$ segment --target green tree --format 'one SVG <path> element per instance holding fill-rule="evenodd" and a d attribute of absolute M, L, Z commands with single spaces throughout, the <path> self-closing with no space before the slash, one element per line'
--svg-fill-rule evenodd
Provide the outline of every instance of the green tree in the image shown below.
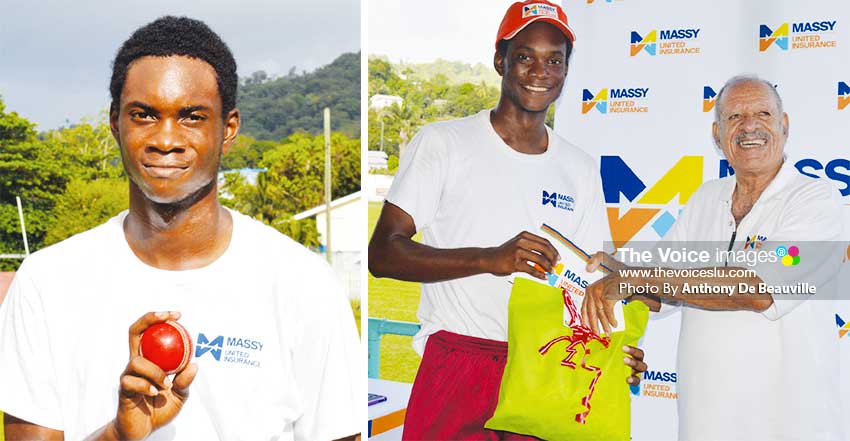
<path fill-rule="evenodd" d="M 0 100 L 0 253 L 22 253 L 24 249 L 21 237 L 21 233 L 15 198 L 20 196 L 24 210 L 30 249 L 38 249 L 43 245 L 45 235 L 53 222 L 50 213 L 54 206 L 57 195 L 61 194 L 69 178 L 62 164 L 56 161 L 52 153 L 45 143 L 37 138 L 33 123 L 13 112 L 9 113 L 5 112 L 5 104 Z M 0 269 L 7 270 L 16 268 L 20 261 L 2 260 L 0 264 Z"/>
<path fill-rule="evenodd" d="M 122 178 L 106 178 L 91 180 L 78 178 L 71 179 L 62 195 L 57 201 L 52 214 L 55 219 L 45 238 L 45 245 L 56 243 L 71 236 L 98 226 L 129 207 L 129 197 L 127 180 Z"/>
<path fill-rule="evenodd" d="M 369 150 L 379 150 L 381 142 L 381 124 L 383 123 L 384 151 L 389 155 L 399 155 L 401 149 L 423 125 L 431 122 L 468 116 L 496 105 L 499 99 L 498 76 L 492 69 L 485 71 L 483 65 L 469 66 L 462 63 L 442 61 L 418 65 L 395 65 L 384 59 L 372 57 L 369 61 L 369 93 L 373 95 L 379 93 L 402 97 L 402 103 L 377 110 L 370 108 L 368 122 Z"/>
<path fill-rule="evenodd" d="M 347 53 L 341 55 L 331 63 L 312 72 L 296 76 L 292 70 L 289 75 L 272 79 L 259 72 L 246 79 L 240 84 L 237 103 L 242 115 L 242 132 L 259 140 L 280 140 L 298 131 L 320 134 L 323 130 L 323 108 L 331 108 L 332 130 L 341 132 L 351 137 L 360 138 L 360 53 Z"/>
<path fill-rule="evenodd" d="M 123 175 L 123 168 L 121 162 L 120 150 L 107 122 L 107 114 L 104 110 L 96 120 L 84 119 L 79 123 L 67 128 L 52 130 L 42 136 L 45 142 L 45 147 L 57 162 L 62 163 L 68 176 L 84 179 L 117 178 Z"/>
<path fill-rule="evenodd" d="M 240 134 L 234 142 L 228 153 L 223 156 L 221 162 L 221 170 L 235 170 L 247 168 L 258 168 L 264 152 L 274 147 L 276 143 L 272 141 L 257 140 L 249 135 Z"/>
<path fill-rule="evenodd" d="M 239 211 L 262 221 L 307 246 L 318 246 L 318 233 L 313 219 L 294 221 L 291 216 L 323 203 L 324 197 L 324 136 L 296 133 L 264 153 L 259 165 L 266 170 L 259 173 L 255 185 L 248 184 L 238 173 L 229 173 L 225 175 L 223 203 Z M 360 190 L 360 140 L 349 138 L 340 133 L 333 133 L 331 138 L 332 154 L 332 193 L 335 199 Z"/>

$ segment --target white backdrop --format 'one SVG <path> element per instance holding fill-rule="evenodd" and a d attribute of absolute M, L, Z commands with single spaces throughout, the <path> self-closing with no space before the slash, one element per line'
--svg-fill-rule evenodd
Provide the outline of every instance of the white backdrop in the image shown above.
<path fill-rule="evenodd" d="M 723 161 L 711 138 L 714 97 L 728 78 L 741 73 L 754 73 L 776 85 L 790 119 L 790 134 L 786 152 L 800 172 L 832 181 L 842 193 L 846 216 L 845 225 L 850 226 L 850 76 L 850 2 L 781 0 L 689 2 L 677 0 L 563 0 L 563 6 L 578 37 L 564 92 L 556 108 L 555 130 L 593 155 L 600 163 L 614 242 L 659 239 L 667 231 L 690 195 L 704 181 L 726 175 Z M 650 368 L 639 389 L 633 388 L 632 440 L 676 440 L 676 346 L 680 319 L 678 314 L 651 321 L 642 342 Z M 840 336 L 836 325 L 836 336 L 842 349 L 842 366 L 850 366 L 850 335 Z M 850 329 L 850 304 L 837 307 L 836 323 L 845 322 L 844 331 Z M 843 397 L 850 398 L 850 372 L 843 376 Z M 850 435 L 850 399 L 845 399 L 848 425 Z M 844 271 L 850 274 L 850 247 Z"/>

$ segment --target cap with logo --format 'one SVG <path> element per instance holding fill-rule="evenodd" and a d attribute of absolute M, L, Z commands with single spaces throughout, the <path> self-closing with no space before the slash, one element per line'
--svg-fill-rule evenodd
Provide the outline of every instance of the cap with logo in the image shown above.
<path fill-rule="evenodd" d="M 569 26 L 567 17 L 562 8 L 557 5 L 544 0 L 525 0 L 527 1 L 513 3 L 507 10 L 498 30 L 496 41 L 497 50 L 499 41 L 512 39 L 521 31 L 533 22 L 542 21 L 552 24 L 558 28 L 574 43 L 576 39 L 575 33 Z"/>

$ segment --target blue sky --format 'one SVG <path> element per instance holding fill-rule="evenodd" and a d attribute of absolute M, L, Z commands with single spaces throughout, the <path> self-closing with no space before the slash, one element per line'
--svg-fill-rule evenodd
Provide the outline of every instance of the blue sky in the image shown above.
<path fill-rule="evenodd" d="M 298 72 L 312 70 L 328 63 L 342 53 L 360 51 L 360 2 L 356 0 L 295 1 L 291 0 L 247 0 L 238 2 L 218 0 L 120 2 L 104 0 L 34 0 L 6 2 L 0 15 L 0 93 L 8 111 L 15 111 L 38 124 L 37 130 L 46 130 L 94 116 L 107 107 L 109 101 L 108 86 L 112 59 L 120 44 L 137 28 L 163 15 L 184 15 L 203 20 L 224 39 L 234 53 L 242 77 L 261 69 L 272 75 L 285 75 L 294 65 Z"/>

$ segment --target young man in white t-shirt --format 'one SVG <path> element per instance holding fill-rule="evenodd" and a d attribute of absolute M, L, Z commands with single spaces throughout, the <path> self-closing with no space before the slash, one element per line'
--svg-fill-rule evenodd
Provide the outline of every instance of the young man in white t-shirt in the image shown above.
<path fill-rule="evenodd" d="M 362 422 L 358 338 L 345 293 L 327 265 L 312 253 L 268 227 L 223 207 L 218 201 L 216 177 L 221 154 L 228 150 L 240 130 L 240 112 L 235 108 L 237 79 L 235 60 L 224 42 L 201 21 L 165 16 L 137 30 L 120 48 L 112 67 L 110 123 L 129 179 L 130 209 L 105 224 L 33 254 L 22 265 L 0 309 L 0 409 L 6 412 L 6 439 L 273 439 L 302 440 L 354 438 Z M 181 319 L 195 342 L 193 362 L 172 377 L 139 353 L 141 333 L 153 324 Z"/>
<path fill-rule="evenodd" d="M 423 327 L 414 339 L 414 346 L 423 356 L 407 408 L 403 439 L 524 439 L 522 435 L 501 433 L 484 429 L 484 423 L 494 412 L 507 354 L 507 307 L 513 273 L 524 273 L 542 280 L 558 260 L 557 251 L 547 239 L 532 233 L 546 222 L 587 248 L 599 247 L 609 236 L 598 168 L 591 157 L 544 126 L 547 109 L 560 96 L 575 35 L 567 23 L 567 17 L 559 6 L 541 0 L 513 4 L 507 11 L 497 34 L 494 66 L 502 78 L 501 98 L 496 108 L 462 119 L 432 124 L 423 128 L 408 146 L 374 232 L 369 251 L 369 270 L 376 276 L 424 282 L 418 315 Z M 640 349 L 627 348 L 627 362 L 638 373 L 647 369 Z M 410 239 L 418 230 L 424 234 L 422 245 Z M 637 374 L 628 381 L 637 385 Z"/>

